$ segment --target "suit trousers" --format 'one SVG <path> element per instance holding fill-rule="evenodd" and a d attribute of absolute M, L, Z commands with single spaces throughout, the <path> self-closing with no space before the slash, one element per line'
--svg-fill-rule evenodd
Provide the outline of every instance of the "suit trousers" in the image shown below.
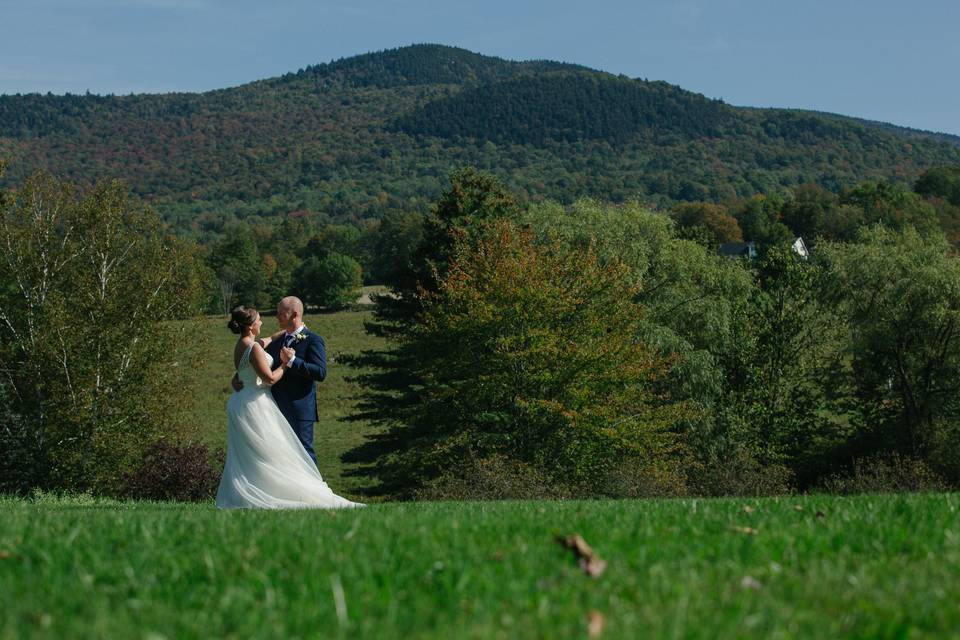
<path fill-rule="evenodd" d="M 311 459 L 316 463 L 316 455 L 313 446 L 313 433 L 315 421 L 311 419 L 305 420 L 290 414 L 289 410 L 285 411 L 283 406 L 280 406 L 281 412 L 284 416 Z"/>

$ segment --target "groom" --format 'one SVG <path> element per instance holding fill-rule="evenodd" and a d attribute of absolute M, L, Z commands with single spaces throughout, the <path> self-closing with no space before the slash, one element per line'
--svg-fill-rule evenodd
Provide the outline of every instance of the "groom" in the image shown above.
<path fill-rule="evenodd" d="M 326 373 L 325 342 L 320 336 L 308 330 L 302 322 L 304 309 L 302 301 L 292 295 L 282 299 L 277 306 L 277 319 L 283 333 L 277 334 L 265 349 L 273 357 L 274 369 L 284 365 L 288 370 L 280 380 L 272 386 L 271 390 L 277 405 L 311 458 L 316 464 L 316 457 L 313 447 L 313 427 L 318 418 L 316 394 L 316 382 L 324 380 Z"/>

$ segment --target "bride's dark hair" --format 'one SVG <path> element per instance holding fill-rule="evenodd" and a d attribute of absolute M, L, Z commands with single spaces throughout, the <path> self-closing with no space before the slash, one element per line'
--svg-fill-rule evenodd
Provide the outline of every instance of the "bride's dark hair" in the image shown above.
<path fill-rule="evenodd" d="M 242 333 L 244 329 L 252 325 L 256 320 L 258 313 L 256 309 L 249 306 L 240 305 L 232 310 L 230 319 L 227 324 L 227 328 L 236 334 Z"/>

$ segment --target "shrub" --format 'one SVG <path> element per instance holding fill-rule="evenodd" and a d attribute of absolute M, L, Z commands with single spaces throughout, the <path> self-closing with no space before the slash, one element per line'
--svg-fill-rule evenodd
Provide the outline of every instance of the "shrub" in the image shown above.
<path fill-rule="evenodd" d="M 663 498 L 682 497 L 689 494 L 686 477 L 679 465 L 672 461 L 653 461 L 633 460 L 624 462 L 608 473 L 593 491 L 593 495 L 601 494 L 605 497 L 618 498 Z"/>
<path fill-rule="evenodd" d="M 178 443 L 160 439 L 150 446 L 140 464 L 124 478 L 123 493 L 125 497 L 152 500 L 203 501 L 213 498 L 217 490 L 223 466 L 223 452 L 219 450 L 213 454 L 204 445 L 194 442 Z"/>
<path fill-rule="evenodd" d="M 761 464 L 745 450 L 739 449 L 732 455 L 722 458 L 715 458 L 709 462 L 691 464 L 686 472 L 692 494 L 707 496 L 727 496 L 754 497 L 780 495 L 790 493 L 793 474 L 789 468 L 778 464 Z"/>
<path fill-rule="evenodd" d="M 472 458 L 453 469 L 449 469 L 413 492 L 414 500 L 525 500 L 611 498 L 664 498 L 681 497 L 688 494 L 684 476 L 674 465 L 636 460 L 625 462 L 594 482 L 564 482 L 534 466 L 500 454 L 495 454 L 482 459 Z"/>
<path fill-rule="evenodd" d="M 932 469 L 950 485 L 956 487 L 960 487 L 960 422 L 953 420 L 948 421 L 944 420 L 937 423 L 934 429 L 935 433 L 932 442 L 933 453 L 928 461 Z"/>
<path fill-rule="evenodd" d="M 0 384 L 0 446 L 0 494 L 10 493 L 23 494 L 37 484 L 36 472 L 42 465 L 40 459 L 43 450 L 36 438 L 37 432 L 15 409 L 15 399 L 11 398 L 11 388 L 5 384 Z"/>
<path fill-rule="evenodd" d="M 414 492 L 414 498 L 420 500 L 492 500 L 515 499 L 538 500 L 571 497 L 570 490 L 553 481 L 544 473 L 529 465 L 501 455 L 493 455 L 483 459 L 471 459 L 455 469 L 450 469 Z"/>
<path fill-rule="evenodd" d="M 936 492 L 949 490 L 950 486 L 924 462 L 918 458 L 892 453 L 890 454 L 878 454 L 857 459 L 848 473 L 829 476 L 822 484 L 822 488 L 825 492 L 842 494 L 919 492 Z"/>

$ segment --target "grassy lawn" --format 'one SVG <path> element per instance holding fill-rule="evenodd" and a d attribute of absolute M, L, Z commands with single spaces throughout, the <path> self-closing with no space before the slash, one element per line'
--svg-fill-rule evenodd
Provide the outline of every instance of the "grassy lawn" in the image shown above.
<path fill-rule="evenodd" d="M 720 638 L 925 638 L 960 637 L 960 494 L 845 497 L 819 496 L 760 499 L 374 504 L 360 511 L 219 512 L 211 505 L 127 503 L 81 498 L 0 499 L 0 638 L 377 638 Z M 320 470 L 336 491 L 350 497 L 361 482 L 346 475 L 340 456 L 362 442 L 369 425 L 346 422 L 361 389 L 346 380 L 358 372 L 338 364 L 344 356 L 383 344 L 362 331 L 368 310 L 308 316 L 305 323 L 326 338 L 330 362 L 328 379 L 320 385 L 316 444 Z M 191 436 L 223 447 L 233 341 L 222 317 L 203 320 L 200 340 L 185 340 L 184 355 L 197 396 L 189 408 Z M 600 577 L 587 576 L 555 537 L 580 533 L 608 565 Z M 190 361 L 196 343 L 206 343 L 205 355 Z M 267 317 L 264 331 L 275 330 L 275 319 Z"/>
<path fill-rule="evenodd" d="M 340 455 L 362 443 L 369 429 L 364 423 L 348 422 L 344 418 L 350 414 L 361 391 L 360 386 L 347 380 L 359 374 L 358 370 L 340 365 L 343 356 L 358 353 L 362 350 L 381 347 L 385 341 L 365 333 L 363 323 L 371 318 L 371 310 L 355 310 L 320 315 L 308 314 L 304 323 L 324 338 L 328 357 L 328 376 L 318 387 L 319 420 L 315 428 L 315 448 L 320 472 L 335 491 L 349 496 L 356 487 L 370 481 L 344 476 Z M 232 351 L 237 337 L 226 328 L 226 318 L 215 317 L 201 320 L 201 339 L 185 341 L 185 361 L 193 362 L 186 381 L 196 389 L 194 404 L 190 409 L 189 435 L 216 448 L 226 446 L 226 404 L 232 390 L 228 384 L 233 374 Z M 267 336 L 278 329 L 275 317 L 265 315 L 262 332 Z M 206 356 L 191 360 L 189 349 L 197 342 L 205 345 Z"/>
<path fill-rule="evenodd" d="M 212 506 L 41 499 L 35 502 L 0 500 L 0 638 L 182 638 L 205 637 L 270 638 L 323 637 L 364 638 L 586 638 L 590 613 L 603 622 L 599 637 L 911 638 L 960 637 L 960 495 L 952 494 L 845 498 L 815 496 L 784 499 L 380 504 L 356 512 L 217 512 Z M 599 578 L 585 575 L 554 537 L 578 532 L 609 565 Z"/>

